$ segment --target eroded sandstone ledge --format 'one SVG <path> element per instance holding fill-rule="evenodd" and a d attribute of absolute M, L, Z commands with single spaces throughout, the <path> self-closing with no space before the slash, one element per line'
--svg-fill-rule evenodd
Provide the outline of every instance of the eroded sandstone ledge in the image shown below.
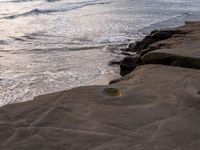
<path fill-rule="evenodd" d="M 128 47 L 127 51 L 134 51 L 138 53 L 137 55 L 125 57 L 122 61 L 120 66 L 121 68 L 121 75 L 125 75 L 129 73 L 134 70 L 137 66 L 145 64 L 160 64 L 183 67 L 200 69 L 200 53 L 199 49 L 200 45 L 200 22 L 186 22 L 186 25 L 183 26 L 176 29 L 164 30 L 156 30 L 152 32 L 141 41 L 140 42 L 136 42 L 136 44 L 132 44 Z"/>
<path fill-rule="evenodd" d="M 164 64 L 159 62 L 156 64 L 149 64 L 137 66 L 135 70 L 122 78 L 112 81 L 112 84 L 105 86 L 94 86 L 80 87 L 69 90 L 37 97 L 32 101 L 16 104 L 8 105 L 0 108 L 0 149 L 3 150 L 200 150 L 200 71 L 198 67 L 182 66 L 162 65 Z M 177 35 L 173 35 L 170 39 L 155 42 L 159 42 L 167 44 L 167 48 L 160 48 L 154 51 L 148 52 L 141 56 L 141 60 L 156 61 L 158 54 L 172 55 L 187 61 L 188 57 L 190 62 L 194 63 L 193 60 L 199 60 L 199 55 L 200 51 L 199 47 L 200 37 L 199 33 L 200 23 L 195 23 L 190 23 L 183 27 L 179 28 L 185 34 Z M 175 39 L 181 35 L 181 40 Z M 159 57 L 159 60 L 165 59 Z"/>

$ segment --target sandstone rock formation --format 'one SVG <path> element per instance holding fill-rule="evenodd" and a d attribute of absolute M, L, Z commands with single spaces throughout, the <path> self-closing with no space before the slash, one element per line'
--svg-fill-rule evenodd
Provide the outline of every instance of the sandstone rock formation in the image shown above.
<path fill-rule="evenodd" d="M 111 81 L 112 84 L 105 86 L 94 86 L 80 87 L 69 90 L 36 97 L 34 100 L 22 103 L 8 105 L 0 108 L 0 150 L 200 150 L 200 72 L 199 68 L 200 40 L 200 22 L 194 22 L 177 29 L 185 34 L 175 35 L 168 39 L 163 41 L 159 41 L 150 46 L 160 48 L 153 51 L 144 53 L 141 58 L 145 65 L 140 65 L 133 71 L 122 78 Z"/>
<path fill-rule="evenodd" d="M 182 68 L 158 65 L 145 65 L 137 69 L 127 76 L 121 79 L 114 84 L 107 86 L 102 86 L 80 87 L 68 91 L 37 97 L 33 101 L 5 106 L 0 109 L 0 149 L 5 150 L 61 150 L 68 149 L 87 150 L 91 149 L 96 150 L 119 150 L 123 149 L 130 150 L 136 149 L 145 150 L 173 150 L 177 149 L 184 150 L 188 149 L 192 150 L 196 150 L 200 148 L 200 121 L 199 117 L 200 113 L 200 83 L 200 70 Z"/>
<path fill-rule="evenodd" d="M 164 64 L 183 67 L 194 68 L 200 69 L 200 23 L 192 24 L 194 23 L 187 23 L 187 25 L 178 29 L 181 31 L 186 33 L 184 34 L 178 34 L 169 39 L 164 41 L 160 41 L 150 46 L 155 48 L 154 50 L 145 54 L 142 59 L 145 65 L 146 64 Z"/>
<path fill-rule="evenodd" d="M 195 68 L 199 69 L 200 67 L 200 54 L 199 50 L 200 44 L 200 22 L 186 22 L 186 25 L 183 26 L 176 29 L 168 30 L 160 30 L 152 31 L 149 36 L 147 36 L 141 41 L 136 43 L 136 45 L 130 44 L 131 46 L 126 50 L 135 51 L 136 51 L 140 54 L 138 54 L 142 61 L 136 62 L 136 64 L 134 59 L 131 59 L 134 61 L 130 62 L 124 61 L 126 57 L 122 61 L 121 71 L 121 75 L 125 75 L 129 73 L 139 65 L 144 64 L 162 64 L 176 66 L 186 67 L 191 68 Z M 134 58 L 136 56 L 128 56 L 127 58 L 133 57 Z M 126 66 L 130 66 L 128 67 L 132 69 L 126 69 Z"/>

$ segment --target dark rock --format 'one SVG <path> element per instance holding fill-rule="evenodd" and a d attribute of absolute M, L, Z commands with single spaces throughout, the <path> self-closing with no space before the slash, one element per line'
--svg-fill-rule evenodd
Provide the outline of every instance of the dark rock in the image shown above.
<path fill-rule="evenodd" d="M 180 32 L 177 30 L 157 30 L 155 31 L 150 34 L 152 39 L 159 40 L 157 41 L 164 40 L 170 38 L 175 34 L 178 34 Z"/>
<path fill-rule="evenodd" d="M 132 51 L 132 48 L 122 48 L 119 50 L 126 52 Z"/>
<path fill-rule="evenodd" d="M 120 75 L 123 76 L 131 72 L 136 68 L 139 58 L 139 56 L 129 56 L 125 57 L 121 62 L 120 67 Z"/>
<path fill-rule="evenodd" d="M 115 60 L 113 60 L 109 62 L 110 67 L 111 66 L 116 65 L 120 65 L 121 61 Z"/>
<path fill-rule="evenodd" d="M 170 38 L 175 34 L 181 33 L 180 31 L 176 30 L 155 30 L 151 32 L 150 35 L 146 36 L 142 41 L 138 41 L 135 43 L 130 43 L 127 48 L 119 49 L 123 51 L 142 52 L 141 51 L 146 49 L 149 48 L 150 45 L 156 42 L 164 40 Z"/>
<path fill-rule="evenodd" d="M 165 40 L 172 37 L 175 34 L 181 33 L 180 31 L 176 30 L 157 30 L 153 31 L 141 41 L 136 42 L 135 44 L 131 44 L 129 48 L 128 46 L 128 50 L 136 52 L 141 52 L 141 51 L 146 49 L 152 44 L 159 41 L 164 40 Z"/>
<path fill-rule="evenodd" d="M 167 65 L 171 65 L 174 60 L 175 62 L 176 58 L 172 55 L 170 55 L 161 53 L 157 53 L 155 54 L 150 52 L 146 54 L 142 57 L 142 60 L 145 65 L 146 64 L 160 64 Z"/>
<path fill-rule="evenodd" d="M 128 48 L 133 49 L 135 45 L 135 43 L 129 43 L 128 46 Z"/>

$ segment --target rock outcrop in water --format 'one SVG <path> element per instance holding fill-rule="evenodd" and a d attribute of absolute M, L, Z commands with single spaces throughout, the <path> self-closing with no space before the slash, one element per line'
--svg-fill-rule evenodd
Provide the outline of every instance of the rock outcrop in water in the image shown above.
<path fill-rule="evenodd" d="M 142 41 L 139 41 L 135 43 L 130 43 L 126 49 L 122 49 L 122 51 L 129 52 L 136 52 L 140 55 L 136 56 L 126 57 L 121 61 L 120 68 L 120 74 L 123 76 L 133 71 L 138 65 L 142 64 L 141 57 L 143 55 L 148 52 L 149 52 L 158 48 L 159 47 L 155 47 L 151 46 L 152 44 L 157 42 L 160 41 L 165 40 L 170 38 L 175 34 L 181 33 L 181 31 L 179 30 L 175 30 L 176 29 L 172 30 L 156 30 L 151 32 L 150 35 L 146 36 Z"/>
<path fill-rule="evenodd" d="M 140 61 L 140 57 L 138 56 L 129 56 L 131 57 L 126 57 L 121 61 L 120 66 L 121 70 L 120 68 L 120 75 L 123 76 L 131 72 L 136 68 L 139 63 L 138 62 Z"/>
<path fill-rule="evenodd" d="M 172 37 L 175 34 L 181 34 L 185 33 L 180 31 L 182 30 L 173 29 L 175 30 L 156 30 L 151 32 L 150 35 L 146 36 L 142 41 L 139 41 L 135 43 L 130 43 L 128 46 L 128 48 L 122 50 L 124 51 L 128 51 L 139 52 L 139 53 L 143 50 L 147 49 L 150 45 L 156 42 L 163 40 L 165 40 Z"/>
<path fill-rule="evenodd" d="M 160 64 L 185 67 L 191 68 L 195 68 L 199 69 L 200 68 L 200 64 L 199 59 L 200 61 L 199 47 L 200 47 L 198 34 L 200 34 L 200 25 L 198 22 L 194 23 L 190 22 L 187 22 L 185 26 L 177 28 L 178 29 L 168 30 L 160 30 L 153 31 L 141 41 L 136 43 L 134 46 L 134 44 L 130 44 L 129 49 L 128 47 L 127 51 L 135 51 L 138 53 L 138 57 L 137 55 L 139 61 L 135 61 L 135 56 L 132 56 L 133 57 L 131 62 L 127 62 L 126 60 L 128 57 L 129 61 L 131 56 L 125 57 L 120 63 L 124 65 L 120 65 L 121 71 L 121 75 L 125 75 L 129 73 L 135 69 L 137 65 L 138 66 L 142 64 Z M 129 66 L 129 69 L 126 69 L 126 66 Z"/>
<path fill-rule="evenodd" d="M 98 150 L 200 150 L 200 144 L 200 72 L 199 68 L 200 40 L 200 22 L 188 23 L 184 26 L 177 29 L 185 34 L 175 34 L 166 40 L 159 41 L 149 46 L 146 50 L 151 46 L 159 48 L 150 52 L 140 53 L 140 60 L 144 65 L 137 66 L 135 70 L 122 78 L 111 81 L 112 84 L 105 86 L 94 86 L 80 87 L 66 91 L 40 96 L 33 99 L 35 100 L 22 103 L 9 105 L 0 108 L 0 149 L 3 150 Z"/>

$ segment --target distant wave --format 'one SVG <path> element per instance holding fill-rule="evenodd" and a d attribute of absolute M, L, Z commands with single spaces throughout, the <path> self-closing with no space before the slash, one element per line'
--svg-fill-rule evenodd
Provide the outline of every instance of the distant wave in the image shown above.
<path fill-rule="evenodd" d="M 38 8 L 31 10 L 31 11 L 19 14 L 7 16 L 0 19 L 15 19 L 19 17 L 23 17 L 35 15 L 46 14 L 60 12 L 64 12 L 77 9 L 92 5 L 100 5 L 109 4 L 113 2 L 100 2 L 92 1 L 88 1 L 86 2 L 73 3 L 69 4 L 68 2 L 67 6 L 69 6 L 65 8 L 51 9 L 38 9 Z"/>
<path fill-rule="evenodd" d="M 76 47 L 72 48 L 68 47 L 54 48 L 39 49 L 34 49 L 28 50 L 29 54 L 30 52 L 39 53 L 48 53 L 54 51 L 60 51 L 58 52 L 65 51 L 76 51 L 91 50 L 96 49 L 103 48 L 103 46 L 83 46 L 81 47 Z"/>
<path fill-rule="evenodd" d="M 16 3 L 29 2 L 40 1 L 42 0 L 14 0 L 12 1 L 1 1 L 0 3 Z M 62 1 L 60 0 L 45 0 L 43 1 L 51 2 Z"/>
<path fill-rule="evenodd" d="M 149 26 L 145 27 L 138 31 L 145 33 L 149 32 L 156 29 L 161 29 L 174 28 L 179 26 L 184 25 L 185 22 L 188 21 L 199 21 L 200 19 L 200 11 L 195 11 L 197 12 L 186 12 L 182 14 L 169 19 L 165 20 L 152 24 Z"/>

